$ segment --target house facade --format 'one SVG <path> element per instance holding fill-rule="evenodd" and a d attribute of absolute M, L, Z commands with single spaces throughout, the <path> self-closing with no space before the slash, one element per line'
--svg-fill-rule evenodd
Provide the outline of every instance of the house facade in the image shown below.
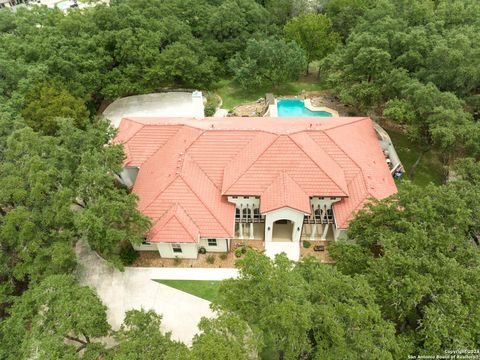
<path fill-rule="evenodd" d="M 126 156 L 123 170 L 117 177 L 139 197 L 139 210 L 151 218 L 153 224 L 143 245 L 137 246 L 137 250 L 158 251 L 163 258 L 196 258 L 199 251 L 224 252 L 230 250 L 232 238 L 263 241 L 267 244 L 289 243 L 299 248 L 301 240 L 335 240 L 345 235 L 348 223 L 369 198 L 381 199 L 396 193 L 396 187 L 371 121 L 367 118 L 209 118 L 201 120 L 176 118 L 125 118 L 121 121 L 115 141 L 124 145 Z"/>

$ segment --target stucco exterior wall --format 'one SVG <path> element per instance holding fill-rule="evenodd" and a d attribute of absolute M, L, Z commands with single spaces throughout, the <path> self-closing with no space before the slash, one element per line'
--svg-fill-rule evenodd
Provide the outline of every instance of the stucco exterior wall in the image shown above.
<path fill-rule="evenodd" d="M 201 238 L 199 242 L 199 248 L 204 247 L 207 251 L 208 252 L 227 252 L 228 250 L 228 239 L 224 238 L 216 238 L 217 242 L 217 246 L 209 246 L 208 243 L 208 238 Z"/>
<path fill-rule="evenodd" d="M 304 213 L 290 208 L 285 207 L 280 209 L 269 212 L 265 214 L 265 238 L 264 238 L 266 242 L 272 241 L 273 227 L 274 222 L 278 220 L 289 220 L 293 222 L 293 226 L 292 241 L 299 242 L 301 237 L 302 227 L 303 225 Z"/>
<path fill-rule="evenodd" d="M 172 247 L 172 243 L 158 243 L 157 245 L 159 253 L 162 258 L 175 258 L 175 257 L 187 259 L 196 259 L 198 254 L 198 243 L 179 243 L 182 249 L 182 253 L 174 253 Z"/>
<path fill-rule="evenodd" d="M 347 230 L 345 229 L 337 229 L 336 226 L 333 230 L 334 238 L 335 241 L 341 239 L 347 239 Z"/>
<path fill-rule="evenodd" d="M 156 243 L 153 243 L 149 244 L 133 245 L 133 248 L 137 251 L 158 251 L 158 248 Z"/>
<path fill-rule="evenodd" d="M 311 197 L 310 202 L 311 206 L 315 208 L 321 207 L 322 208 L 326 207 L 327 209 L 331 208 L 332 204 L 341 200 L 341 198 L 337 197 L 320 197 L 314 196 L 316 197 Z"/>

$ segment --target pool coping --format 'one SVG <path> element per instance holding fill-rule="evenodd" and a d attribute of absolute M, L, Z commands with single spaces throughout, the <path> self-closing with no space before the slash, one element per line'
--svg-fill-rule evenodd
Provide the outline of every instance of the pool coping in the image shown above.
<path fill-rule="evenodd" d="M 307 98 L 305 99 L 304 100 L 304 106 L 309 110 L 315 112 L 323 111 L 324 112 L 328 112 L 332 114 L 332 117 L 339 117 L 339 113 L 337 111 L 327 107 L 321 106 L 323 107 L 319 107 L 315 106 L 311 103 L 311 99 Z"/>
<path fill-rule="evenodd" d="M 306 108 L 311 111 L 316 112 L 322 111 L 331 113 L 333 115 L 330 117 L 339 117 L 339 115 L 338 111 L 332 109 L 327 107 L 319 107 L 312 105 L 311 100 L 308 98 L 304 99 L 303 99 L 305 108 Z M 268 109 L 264 116 L 265 117 L 279 117 L 278 114 L 278 107 L 277 109 L 278 100 L 276 97 L 275 100 L 274 104 L 269 105 Z M 281 98 L 284 99 L 299 99 L 295 97 L 296 98 Z"/>

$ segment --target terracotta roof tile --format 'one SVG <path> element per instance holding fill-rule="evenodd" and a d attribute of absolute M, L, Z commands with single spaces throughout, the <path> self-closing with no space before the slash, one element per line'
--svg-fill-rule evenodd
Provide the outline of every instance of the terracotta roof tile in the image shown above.
<path fill-rule="evenodd" d="M 153 226 L 149 232 L 148 237 L 150 242 L 165 242 L 170 243 L 193 242 L 197 242 L 199 237 L 199 230 L 180 205 L 174 204 Z"/>
<path fill-rule="evenodd" d="M 366 118 L 225 118 L 200 120 L 177 118 L 136 118 L 122 120 L 115 143 L 124 143 L 127 159 L 125 164 L 140 167 L 133 190 L 140 198 L 139 209 L 154 220 L 153 234 L 159 234 L 160 228 L 164 226 L 166 232 L 155 236 L 156 241 L 191 241 L 193 228 L 198 229 L 199 236 L 232 237 L 234 229 L 234 204 L 228 203 L 226 195 L 260 196 L 261 212 L 266 212 L 284 206 L 310 213 L 309 197 L 314 196 L 331 196 L 342 197 L 341 201 L 334 204 L 335 219 L 339 228 L 344 228 L 369 197 L 383 198 L 396 192 L 396 188 L 387 166 L 370 120 Z M 176 227 L 179 233 L 174 236 Z"/>
<path fill-rule="evenodd" d="M 283 207 L 287 207 L 301 211 L 307 214 L 311 212 L 309 197 L 293 179 L 283 170 L 262 194 L 261 197 L 260 209 L 261 213 L 264 213 L 279 209 Z"/>

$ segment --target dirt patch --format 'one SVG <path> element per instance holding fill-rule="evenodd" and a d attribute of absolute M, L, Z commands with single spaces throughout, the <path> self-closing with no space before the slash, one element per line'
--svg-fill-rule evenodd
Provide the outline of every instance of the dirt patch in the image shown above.
<path fill-rule="evenodd" d="M 339 114 L 339 116 L 364 116 L 365 114 L 361 112 L 357 109 L 351 106 L 341 103 L 339 99 L 333 94 L 331 90 L 322 90 L 324 91 L 306 92 L 302 94 L 304 99 L 309 98 L 313 106 L 318 107 L 325 107 L 330 108 L 336 110 Z"/>
<path fill-rule="evenodd" d="M 260 99 L 255 102 L 245 104 L 241 105 L 238 106 L 233 109 L 233 115 L 235 116 L 246 117 L 259 117 L 263 116 L 267 109 L 267 107 L 264 99 Z"/>
<path fill-rule="evenodd" d="M 324 263 L 334 263 L 334 262 L 331 258 L 328 253 L 328 247 L 331 242 L 332 241 L 309 241 L 311 245 L 309 248 L 305 248 L 302 243 L 301 245 L 300 254 L 300 259 L 302 259 L 309 256 L 313 256 L 319 260 Z M 315 251 L 314 248 L 316 246 L 324 246 L 324 251 Z"/>

